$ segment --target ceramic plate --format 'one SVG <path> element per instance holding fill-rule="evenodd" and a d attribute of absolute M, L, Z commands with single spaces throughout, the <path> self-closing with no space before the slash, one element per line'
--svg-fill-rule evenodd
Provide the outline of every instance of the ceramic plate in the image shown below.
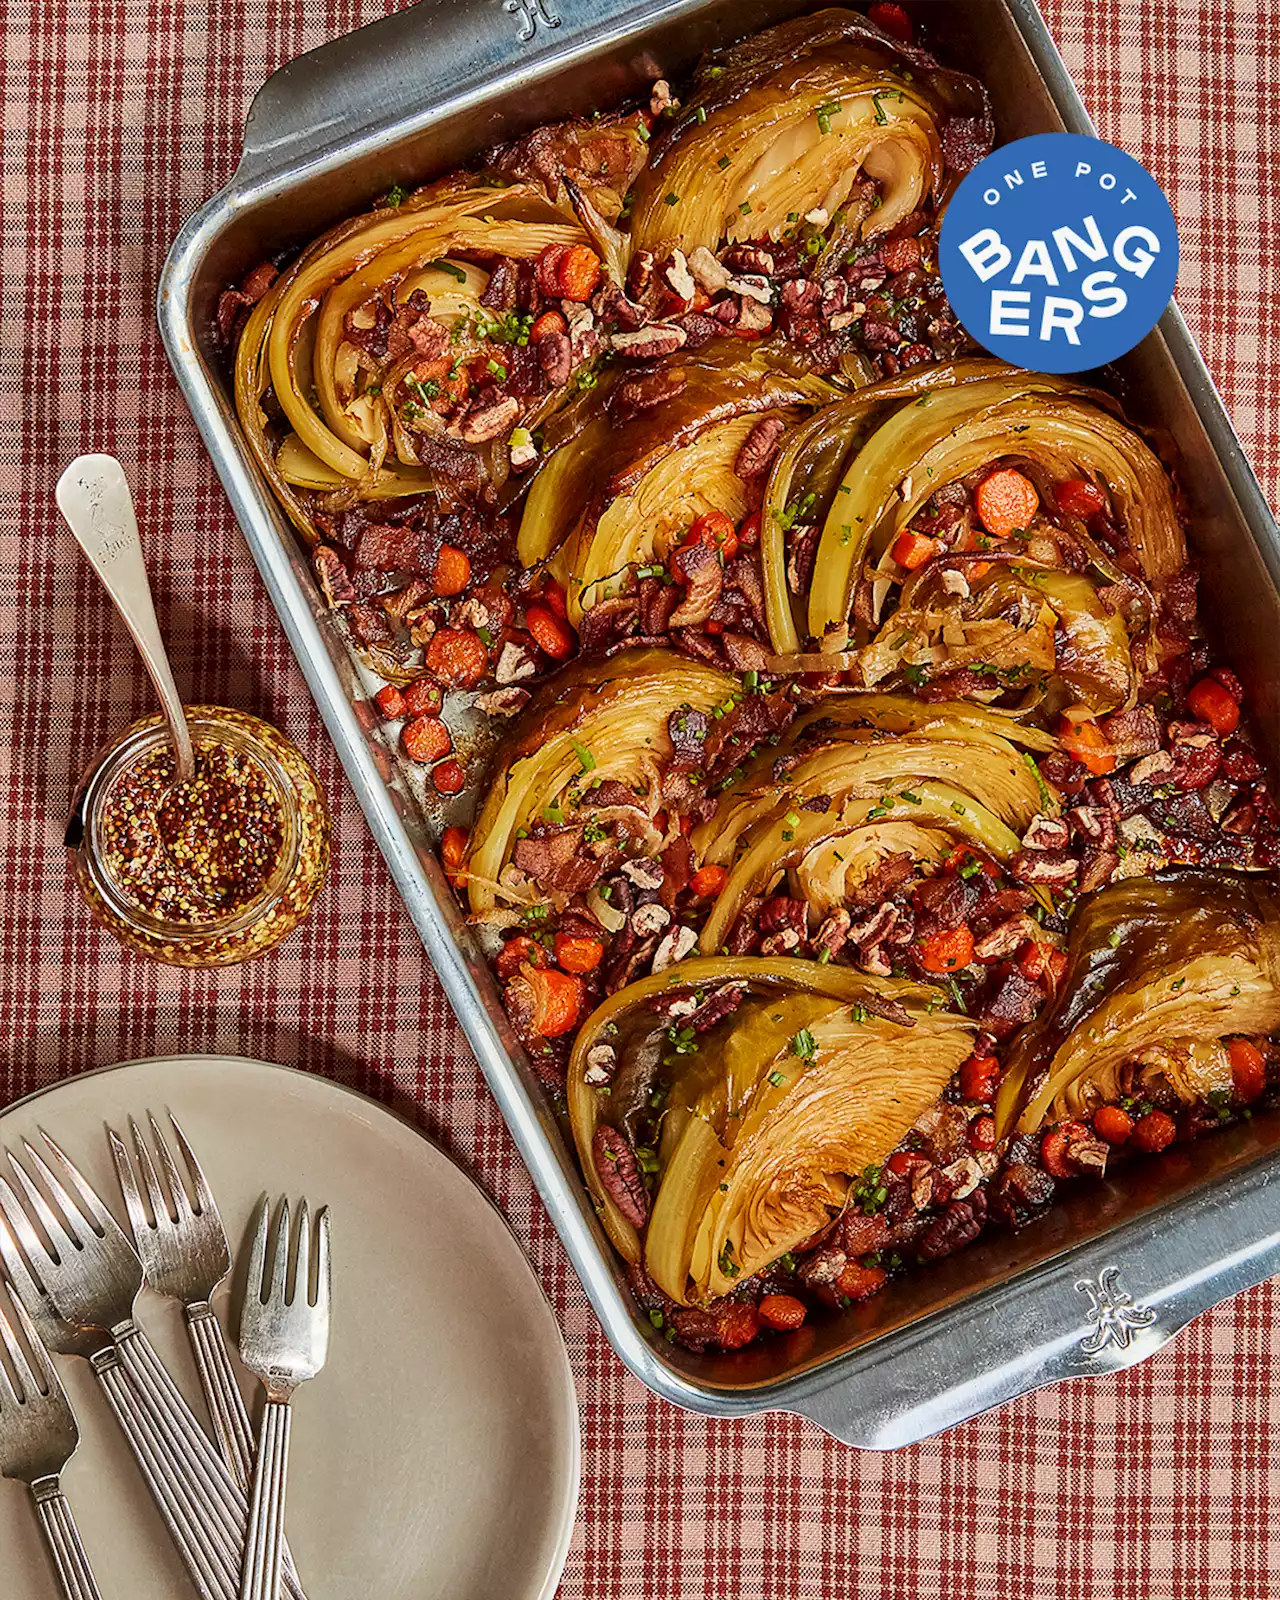
<path fill-rule="evenodd" d="M 0 1143 L 11 1145 L 45 1127 L 125 1221 L 103 1128 L 150 1110 L 175 1112 L 205 1169 L 240 1261 L 253 1210 L 265 1188 L 331 1206 L 333 1221 L 333 1329 L 328 1365 L 296 1399 L 286 1527 L 310 1600 L 551 1600 L 571 1534 L 578 1485 L 579 1435 L 572 1379 L 559 1330 L 542 1291 L 499 1212 L 465 1174 L 407 1123 L 360 1095 L 292 1069 L 235 1058 L 188 1057 L 136 1062 L 67 1080 L 0 1112 Z M 183 1600 L 194 1593 L 85 1362 L 59 1359 L 81 1426 L 82 1444 L 63 1477 L 103 1593 L 138 1600 Z M 57 1592 L 24 1489 L 0 1481 L 0 1546 L 5 1600 L 51 1600 Z M 203 1414 L 179 1307 L 143 1292 L 138 1314 L 198 1411 Z M 226 1328 L 237 1278 L 216 1299 Z M 241 1373 L 255 1415 L 253 1383 Z"/>

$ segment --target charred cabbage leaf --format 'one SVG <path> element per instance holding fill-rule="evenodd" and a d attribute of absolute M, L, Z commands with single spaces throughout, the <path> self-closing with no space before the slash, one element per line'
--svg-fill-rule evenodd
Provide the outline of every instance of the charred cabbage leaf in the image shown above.
<path fill-rule="evenodd" d="M 1080 1114 L 1131 1091 L 1133 1077 L 1153 1070 L 1183 1099 L 1198 1099 L 1213 1082 L 1218 1041 L 1233 1034 L 1262 1035 L 1280 1026 L 1280 905 L 1271 886 L 1258 879 L 1189 868 L 1109 886 L 1091 897 L 1078 911 L 1070 931 L 1068 972 L 1058 999 L 1017 1040 L 998 1097 L 998 1121 L 1002 1135 L 1015 1127 L 1031 1133 L 1045 1122 Z"/>
<path fill-rule="evenodd" d="M 642 1260 L 655 1281 L 676 1301 L 704 1300 L 725 1294 L 818 1231 L 843 1207 L 856 1176 L 888 1155 L 940 1093 L 972 1047 L 974 1024 L 965 1018 L 929 1008 L 929 988 L 798 960 L 695 958 L 620 991 L 591 1014 L 578 1037 L 569 1069 L 569 1110 L 584 1171 L 611 1238 L 628 1261 Z M 661 1074 L 667 1095 L 657 1159 L 656 1197 L 644 1240 L 615 1204 L 595 1165 L 596 1129 L 602 1124 L 624 1125 L 629 1100 L 636 1095 L 632 1058 L 641 1059 L 646 1089 Z M 702 1036 L 695 1051 L 664 1056 L 652 1046 L 666 1034 L 665 1007 L 686 993 L 705 995 L 732 984 L 746 993 L 735 1015 Z M 586 1081 L 588 1055 L 604 1041 L 618 1054 L 613 1090 L 601 1094 Z"/>

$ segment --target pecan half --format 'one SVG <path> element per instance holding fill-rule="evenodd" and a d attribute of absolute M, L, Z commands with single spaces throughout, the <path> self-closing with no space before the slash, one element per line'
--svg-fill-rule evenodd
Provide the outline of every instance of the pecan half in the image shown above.
<path fill-rule="evenodd" d="M 617 1129 L 602 1123 L 595 1131 L 592 1143 L 594 1164 L 603 1186 L 623 1216 L 637 1228 L 643 1227 L 648 1217 L 649 1197 L 641 1176 L 635 1154 L 627 1140 Z"/>
<path fill-rule="evenodd" d="M 986 1219 L 986 1199 L 982 1190 L 975 1190 L 968 1199 L 951 1201 L 942 1214 L 925 1233 L 918 1248 L 918 1257 L 925 1262 L 942 1258 L 962 1248 L 977 1238 Z"/>
<path fill-rule="evenodd" d="M 648 327 L 632 331 L 617 331 L 610 337 L 613 348 L 621 354 L 634 359 L 651 359 L 671 353 L 685 344 L 687 336 L 682 328 L 667 324 L 654 324 Z"/>
<path fill-rule="evenodd" d="M 770 464 L 775 454 L 786 425 L 781 417 L 765 417 L 756 423 L 738 451 L 734 466 L 734 473 L 740 479 L 748 481 L 762 474 Z"/>

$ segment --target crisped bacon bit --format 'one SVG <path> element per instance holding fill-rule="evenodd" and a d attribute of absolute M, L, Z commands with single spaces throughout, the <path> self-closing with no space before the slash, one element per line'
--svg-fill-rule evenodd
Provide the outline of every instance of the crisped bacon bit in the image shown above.
<path fill-rule="evenodd" d="M 439 360 L 449 348 L 449 331 L 430 317 L 425 295 L 416 290 L 406 306 L 398 307 L 387 333 L 387 354 L 394 361 L 412 353 L 424 360 Z"/>
<path fill-rule="evenodd" d="M 1054 1182 L 1051 1176 L 1038 1166 L 1025 1161 L 1017 1161 L 1010 1164 L 994 1182 L 993 1209 L 996 1216 L 1007 1225 L 1016 1228 L 1024 1225 L 1054 1197 Z"/>
<path fill-rule="evenodd" d="M 993 131 L 989 118 L 953 116 L 944 123 L 941 132 L 942 149 L 946 165 L 955 172 L 967 173 L 991 151 L 993 139 Z"/>
<path fill-rule="evenodd" d="M 671 766 L 678 770 L 690 771 L 702 768 L 706 754 L 706 741 L 711 725 L 710 719 L 704 711 L 685 707 L 674 712 L 668 717 L 667 727 L 672 749 Z"/>
<path fill-rule="evenodd" d="M 1115 713 L 1100 720 L 1100 728 L 1120 759 L 1136 756 L 1148 755 L 1160 749 L 1160 727 L 1154 711 L 1149 706 L 1138 706 L 1127 711 Z"/>
<path fill-rule="evenodd" d="M 543 890 L 567 893 L 583 893 L 597 883 L 610 868 L 610 853 L 596 855 L 585 845 L 583 826 L 568 826 L 536 831 L 526 838 L 517 840 L 513 854 L 514 863 Z M 616 849 L 611 856 L 616 861 Z"/>
<path fill-rule="evenodd" d="M 1035 1016 L 1044 998 L 1043 990 L 1014 969 L 1005 975 L 978 1017 L 980 1026 L 998 1040 L 1006 1039 L 1012 1032 Z"/>
<path fill-rule="evenodd" d="M 357 599 L 357 591 L 353 585 L 346 565 L 339 553 L 331 547 L 320 544 L 313 552 L 312 561 L 323 592 L 330 606 L 336 608 Z"/>
<path fill-rule="evenodd" d="M 640 372 L 626 377 L 616 384 L 608 400 L 609 415 L 617 424 L 647 411 L 655 409 L 680 395 L 688 387 L 688 375 L 679 368 L 669 368 L 651 372 Z"/>
<path fill-rule="evenodd" d="M 634 1151 L 622 1133 L 607 1124 L 601 1124 L 595 1131 L 592 1141 L 593 1161 L 602 1185 L 621 1213 L 634 1226 L 642 1229 L 648 1217 L 649 1197 L 641 1176 Z"/>
<path fill-rule="evenodd" d="M 278 276 L 278 269 L 270 262 L 263 262 L 249 272 L 238 289 L 226 289 L 219 297 L 216 315 L 216 321 L 220 338 L 225 346 L 230 345 L 237 320 L 241 313 L 257 303 Z"/>
<path fill-rule="evenodd" d="M 434 552 L 429 549 L 427 539 L 421 531 L 410 524 L 369 523 L 362 529 L 356 544 L 355 557 L 357 566 L 384 571 L 399 571 L 428 576 L 433 571 L 439 543 Z"/>
<path fill-rule="evenodd" d="M 392 631 L 383 611 L 364 601 L 357 601 L 348 605 L 346 615 L 348 621 L 359 642 L 367 646 L 389 644 L 393 638 Z"/>
<path fill-rule="evenodd" d="M 670 626 L 677 628 L 698 626 L 708 618 L 722 591 L 724 576 L 723 569 L 714 552 L 703 543 L 682 546 L 673 558 L 673 567 L 688 586 L 685 598 L 670 617 Z"/>
<path fill-rule="evenodd" d="M 480 297 L 480 303 L 489 309 L 504 313 L 513 310 L 516 304 L 518 275 L 515 262 L 508 258 L 499 258 L 492 269 L 489 282 Z"/>

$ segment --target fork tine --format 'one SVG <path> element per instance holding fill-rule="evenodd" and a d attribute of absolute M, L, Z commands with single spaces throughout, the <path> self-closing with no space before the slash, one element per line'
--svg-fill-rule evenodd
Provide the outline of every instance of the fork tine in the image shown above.
<path fill-rule="evenodd" d="M 124 1235 L 113 1215 L 92 1187 L 49 1134 L 41 1129 L 41 1136 L 67 1179 L 79 1194 L 89 1218 L 95 1223 L 100 1234 L 113 1242 L 124 1241 Z"/>
<path fill-rule="evenodd" d="M 300 1203 L 297 1236 L 297 1248 L 294 1269 L 292 1291 L 286 1302 L 291 1305 L 297 1302 L 311 1304 L 311 1276 L 312 1270 L 311 1247 L 311 1220 L 308 1202 L 304 1198 Z"/>
<path fill-rule="evenodd" d="M 25 1137 L 22 1142 L 26 1156 L 44 1182 L 59 1213 L 59 1219 L 73 1243 L 83 1245 L 86 1241 L 85 1234 L 92 1231 L 91 1225 L 51 1166 Z"/>
<path fill-rule="evenodd" d="M 278 1304 L 286 1304 L 287 1277 L 291 1242 L 291 1222 L 288 1198 L 282 1197 L 275 1233 L 275 1247 L 267 1298 Z"/>
<path fill-rule="evenodd" d="M 207 1215 L 217 1219 L 219 1215 L 212 1191 L 203 1170 L 174 1114 L 169 1110 L 168 1115 L 184 1161 L 190 1174 L 194 1187 L 196 1213 L 202 1216 Z"/>
<path fill-rule="evenodd" d="M 136 1239 L 140 1237 L 149 1225 L 135 1173 L 126 1147 L 117 1133 L 108 1126 L 107 1133 L 112 1155 L 130 1223 Z"/>
<path fill-rule="evenodd" d="M 16 1197 L 5 1180 L 0 1176 L 0 1208 L 6 1215 L 0 1219 L 0 1256 L 11 1285 L 28 1307 L 39 1303 L 43 1297 L 43 1292 L 36 1282 L 19 1248 L 17 1240 L 8 1221 L 9 1206 L 6 1202 L 6 1195 L 14 1208 L 20 1210 Z"/>
<path fill-rule="evenodd" d="M 24 1404 L 34 1400 L 42 1391 L 13 1330 L 2 1309 L 0 1309 L 0 1338 L 3 1342 L 16 1375 L 18 1384 L 22 1391 L 21 1396 L 12 1391 L 18 1404 Z"/>
<path fill-rule="evenodd" d="M 316 1274 L 316 1290 L 314 1304 L 317 1310 L 327 1319 L 329 1313 L 331 1289 L 330 1215 L 327 1205 L 321 1209 L 317 1217 Z"/>
<path fill-rule="evenodd" d="M 48 1236 L 55 1258 L 72 1256 L 77 1247 L 12 1151 L 6 1151 L 10 1166 L 27 1202 L 36 1213 Z M 6 1185 L 6 1192 L 0 1193 L 0 1203 L 14 1232 L 33 1263 L 40 1261 L 50 1253 L 37 1234 L 25 1210 L 11 1189 Z"/>
<path fill-rule="evenodd" d="M 48 1350 L 21 1296 L 12 1283 L 6 1285 L 17 1324 L 27 1346 L 38 1377 L 43 1380 L 42 1386 L 46 1392 L 52 1392 L 59 1387 L 60 1382 Z"/>
<path fill-rule="evenodd" d="M 170 1206 L 161 1186 L 153 1160 L 138 1123 L 131 1116 L 129 1122 L 136 1159 L 151 1207 L 151 1215 L 157 1228 L 171 1216 Z"/>
<path fill-rule="evenodd" d="M 154 1143 L 158 1152 L 172 1203 L 173 1213 L 180 1224 L 191 1220 L 193 1215 L 189 1199 L 181 1175 L 154 1115 L 149 1110 L 147 1114 Z"/>
<path fill-rule="evenodd" d="M 246 1284 L 248 1295 L 261 1303 L 265 1301 L 267 1287 L 265 1270 L 270 1212 L 269 1196 L 264 1195 L 260 1201 L 254 1235 L 251 1245 Z"/>
<path fill-rule="evenodd" d="M 15 1408 L 22 1406 L 24 1397 L 19 1395 L 3 1362 L 0 1362 L 0 1416 L 5 1412 L 6 1405 Z M 2 1311 L 0 1314 L 0 1327 L 5 1335 L 4 1342 L 8 1347 L 12 1335 Z"/>

